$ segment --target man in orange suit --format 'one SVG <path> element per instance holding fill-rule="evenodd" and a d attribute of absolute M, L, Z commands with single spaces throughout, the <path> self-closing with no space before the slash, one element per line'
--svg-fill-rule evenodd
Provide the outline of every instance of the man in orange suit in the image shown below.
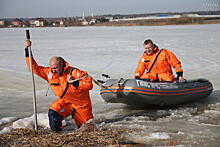
<path fill-rule="evenodd" d="M 154 44 L 152 40 L 145 40 L 144 43 L 144 52 L 142 56 L 139 60 L 137 69 L 136 70 L 134 75 L 135 79 L 143 79 L 150 82 L 172 82 L 174 81 L 174 77 L 172 71 L 172 67 L 176 69 L 175 70 L 177 75 L 177 80 L 184 80 L 183 75 L 183 70 L 181 64 L 181 63 L 174 54 L 170 51 L 166 49 L 160 49 Z"/>
<path fill-rule="evenodd" d="M 91 101 L 90 99 L 89 90 L 93 89 L 92 79 L 87 72 L 78 69 L 71 66 L 61 57 L 52 57 L 49 62 L 49 67 L 44 67 L 38 65 L 34 58 L 32 58 L 32 64 L 34 74 L 35 74 L 42 78 L 48 82 L 54 94 L 58 97 L 51 105 L 48 112 L 50 126 L 53 131 L 62 131 L 62 120 L 66 117 L 70 115 L 73 117 L 77 126 L 80 127 L 89 120 L 93 118 Z M 29 53 L 27 47 L 31 47 L 31 41 L 27 40 L 25 43 L 26 48 L 25 51 L 25 57 L 29 70 L 30 68 L 30 64 Z"/>

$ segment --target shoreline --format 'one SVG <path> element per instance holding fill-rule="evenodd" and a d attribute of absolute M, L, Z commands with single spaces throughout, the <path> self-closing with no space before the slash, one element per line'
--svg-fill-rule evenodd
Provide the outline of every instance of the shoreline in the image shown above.
<path fill-rule="evenodd" d="M 155 20 L 157 19 L 147 20 L 129 21 L 110 22 L 102 23 L 98 23 L 90 25 L 82 25 L 64 26 L 48 26 L 32 27 L 28 26 L 22 27 L 0 27 L 0 29 L 9 28 L 59 28 L 76 27 L 125 27 L 142 26 L 165 26 L 172 25 L 170 26 L 187 25 L 195 25 L 212 24 L 220 24 L 220 19 L 209 20 L 205 20 L 204 18 L 195 19 L 186 17 L 181 17 L 183 18 L 171 19 L 161 19 Z"/>
<path fill-rule="evenodd" d="M 118 27 L 123 26 L 158 26 L 177 25 L 193 25 L 210 24 L 220 24 L 220 19 L 208 20 L 203 20 L 203 18 L 195 20 L 191 19 L 193 18 L 188 18 L 184 17 L 183 18 L 173 19 L 168 19 L 148 20 L 130 21 L 121 22 L 103 23 L 95 24 L 90 26 L 105 26 L 109 27 L 114 26 Z"/>

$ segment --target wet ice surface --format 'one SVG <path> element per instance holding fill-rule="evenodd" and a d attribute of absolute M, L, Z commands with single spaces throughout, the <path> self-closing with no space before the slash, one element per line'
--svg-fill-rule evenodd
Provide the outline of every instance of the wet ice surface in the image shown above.
<path fill-rule="evenodd" d="M 154 108 L 150 107 L 143 110 L 136 110 L 122 104 L 105 104 L 99 93 L 99 87 L 95 86 L 91 92 L 91 96 L 96 123 L 99 127 L 104 124 L 111 126 L 132 130 L 132 133 L 123 134 L 126 142 L 136 142 L 148 145 L 163 146 L 220 146 L 220 81 L 218 77 L 220 72 L 220 63 L 219 59 L 220 53 L 219 41 L 220 33 L 220 25 L 216 25 L 169 26 L 151 27 L 104 27 L 48 28 L 34 28 L 30 29 L 33 43 L 32 49 L 35 57 L 40 65 L 47 65 L 49 58 L 55 55 L 62 56 L 71 64 L 89 72 L 95 79 L 99 79 L 102 73 L 106 73 L 115 78 L 131 78 L 136 67 L 137 62 L 143 51 L 142 44 L 144 40 L 149 38 L 153 39 L 158 46 L 162 48 L 167 48 L 174 52 L 181 59 L 184 69 L 184 74 L 186 79 L 203 78 L 209 79 L 213 83 L 214 91 L 210 97 L 201 101 L 172 108 Z M 0 29 L 0 93 L 0 125 L 1 133 L 10 131 L 13 128 L 23 127 L 28 128 L 33 128 L 33 120 L 31 117 L 33 113 L 32 103 L 31 78 L 24 61 L 24 51 L 25 29 Z M 48 128 L 47 110 L 52 101 L 56 99 L 50 91 L 49 96 L 45 96 L 46 90 L 48 85 L 42 79 L 36 78 L 37 96 L 37 103 L 39 123 L 42 127 Z M 75 129 L 70 117 L 66 121 L 66 129 Z"/>
<path fill-rule="evenodd" d="M 218 146 L 220 142 L 219 143 L 220 132 L 219 105 L 214 108 L 212 104 L 207 106 L 208 111 L 206 110 L 199 110 L 201 106 L 189 106 L 183 107 L 176 109 L 161 110 L 157 110 L 150 112 L 146 110 L 148 112 L 144 112 L 139 116 L 126 117 L 122 120 L 111 124 L 114 126 L 122 127 L 124 128 L 128 128 L 136 130 L 133 134 L 129 134 L 125 135 L 126 139 L 131 141 L 135 140 L 140 143 L 152 145 L 168 145 L 173 142 L 176 145 L 184 145 L 191 146 L 189 145 L 196 146 L 194 145 L 203 146 Z M 216 109 L 214 113 L 211 109 Z"/>

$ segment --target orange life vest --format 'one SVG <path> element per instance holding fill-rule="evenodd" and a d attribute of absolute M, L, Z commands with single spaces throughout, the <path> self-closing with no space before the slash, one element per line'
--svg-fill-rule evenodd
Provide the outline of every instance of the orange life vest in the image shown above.
<path fill-rule="evenodd" d="M 174 70 L 177 72 L 183 72 L 182 68 L 181 63 L 174 54 L 170 51 L 164 48 L 162 52 L 160 48 L 155 48 L 155 50 L 153 54 L 151 55 L 147 55 L 145 52 L 139 60 L 137 69 L 136 70 L 134 75 L 135 77 L 139 77 L 142 79 L 150 79 L 150 81 L 174 81 L 174 77 L 172 71 L 172 67 L 176 69 Z M 161 52 L 158 57 L 150 72 L 148 72 L 152 65 L 157 55 L 160 51 L 161 51 Z"/>
<path fill-rule="evenodd" d="M 70 74 L 72 68 L 66 61 L 66 66 L 65 66 L 63 74 L 61 76 L 57 76 L 51 72 L 51 71 L 50 67 L 47 67 L 39 66 L 33 58 L 33 62 L 32 60 L 33 66 L 33 70 L 34 74 L 35 74 L 47 81 L 49 83 L 52 90 L 55 95 L 59 97 L 58 98 L 63 94 L 66 88 L 67 84 L 67 78 L 68 74 Z M 89 94 L 89 90 L 91 90 L 93 88 L 92 79 L 90 76 L 87 76 L 79 81 L 79 87 L 77 88 L 70 84 L 69 85 L 67 90 L 65 94 L 62 98 L 63 99 L 67 102 L 69 102 L 73 104 L 76 109 L 79 108 L 81 108 L 87 106 L 91 107 L 91 102 Z M 88 74 L 87 72 L 79 70 L 80 69 L 75 68 L 72 72 L 71 74 L 74 79 L 76 79 Z M 26 57 L 26 61 L 29 68 L 30 68 L 30 66 L 29 57 Z"/>

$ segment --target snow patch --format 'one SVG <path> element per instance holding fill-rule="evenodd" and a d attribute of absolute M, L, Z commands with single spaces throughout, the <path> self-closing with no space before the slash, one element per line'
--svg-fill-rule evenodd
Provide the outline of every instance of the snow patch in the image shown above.
<path fill-rule="evenodd" d="M 137 142 L 141 143 L 145 143 L 150 142 L 156 140 L 166 140 L 171 138 L 169 134 L 165 132 L 158 132 L 150 133 L 150 134 L 147 132 L 142 131 L 140 132 L 136 132 L 132 134 L 128 134 L 126 137 L 125 135 L 126 139 L 131 140 L 135 140 Z"/>
<path fill-rule="evenodd" d="M 0 121 L 0 126 L 14 121 L 18 119 L 17 117 L 5 117 L 7 118 L 2 118 Z"/>

